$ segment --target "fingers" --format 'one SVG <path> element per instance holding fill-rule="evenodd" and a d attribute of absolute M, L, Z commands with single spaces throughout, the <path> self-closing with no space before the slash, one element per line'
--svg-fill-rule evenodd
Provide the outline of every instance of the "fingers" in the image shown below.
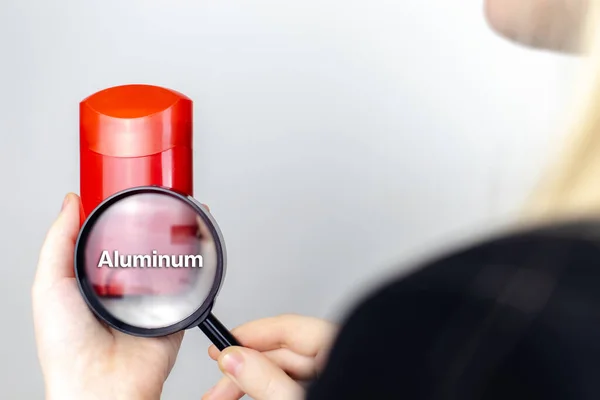
<path fill-rule="evenodd" d="M 526 45 L 560 51 L 575 52 L 580 50 L 581 33 L 585 22 L 588 0 L 486 0 L 486 17 L 492 28 L 500 34 L 510 39 Z"/>
<path fill-rule="evenodd" d="M 288 375 L 295 380 L 304 381 L 312 379 L 315 377 L 320 366 L 314 358 L 297 354 L 288 349 L 279 349 L 261 353 L 265 356 L 272 362 L 280 368 Z M 220 353 L 218 351 L 215 359 L 217 361 Z"/>
<path fill-rule="evenodd" d="M 43 290 L 48 288 L 65 278 L 74 278 L 74 272 L 73 261 L 75 244 L 80 227 L 80 201 L 77 195 L 70 193 L 65 197 L 62 210 L 48 232 L 44 243 L 41 250 L 34 283 L 34 290 Z"/>
<path fill-rule="evenodd" d="M 286 348 L 298 354 L 311 357 L 317 356 L 321 350 L 329 345 L 335 335 L 336 329 L 335 325 L 327 321 L 311 317 L 287 314 L 279 316 L 257 320 L 242 325 L 232 330 L 233 335 L 246 347 L 261 351 L 268 351 Z M 219 356 L 219 351 L 212 345 L 208 353 L 214 360 Z"/>
<path fill-rule="evenodd" d="M 263 352 L 261 356 L 277 367 L 292 379 L 301 380 L 313 379 L 320 367 L 336 331 L 335 325 L 320 319 L 295 315 L 284 315 L 276 317 L 258 320 L 242 325 L 231 332 L 248 348 Z M 228 393 L 228 398 L 237 399 L 235 392 L 232 388 L 233 382 L 224 379 L 214 387 L 219 392 Z M 220 359 L 221 353 L 212 345 L 209 349 L 209 355 L 216 360 Z"/>
<path fill-rule="evenodd" d="M 314 358 L 297 354 L 288 349 L 279 349 L 261 353 L 280 368 L 293 379 L 301 381 L 314 379 L 317 374 L 317 364 Z"/>
<path fill-rule="evenodd" d="M 222 352 L 218 360 L 220 369 L 243 393 L 256 400 L 299 400 L 303 398 L 304 393 L 300 385 L 298 384 L 265 356 L 256 350 L 238 347 L 229 347 Z M 227 381 L 221 381 L 219 385 L 214 388 L 204 399 L 210 399 L 237 400 L 240 393 L 234 390 Z M 226 395 L 235 397 L 224 397 Z"/>

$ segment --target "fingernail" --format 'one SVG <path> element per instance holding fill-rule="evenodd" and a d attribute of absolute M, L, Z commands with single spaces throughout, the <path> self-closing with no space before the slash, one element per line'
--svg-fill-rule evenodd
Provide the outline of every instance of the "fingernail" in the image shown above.
<path fill-rule="evenodd" d="M 220 365 L 221 369 L 225 372 L 235 377 L 239 374 L 243 363 L 243 359 L 242 355 L 239 351 L 235 350 L 230 350 L 221 358 Z"/>
<path fill-rule="evenodd" d="M 70 200 L 70 196 L 67 194 L 64 199 L 61 207 L 61 212 L 65 209 Z"/>

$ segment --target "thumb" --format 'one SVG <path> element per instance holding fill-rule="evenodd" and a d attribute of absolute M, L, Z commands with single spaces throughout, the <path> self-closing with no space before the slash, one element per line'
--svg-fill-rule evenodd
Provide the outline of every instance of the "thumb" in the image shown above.
<path fill-rule="evenodd" d="M 299 400 L 304 398 L 304 392 L 302 388 L 281 369 L 265 356 L 256 350 L 239 347 L 229 347 L 222 351 L 218 360 L 220 369 L 239 387 L 239 389 L 255 400 Z"/>
<path fill-rule="evenodd" d="M 64 200 L 61 212 L 55 221 L 47 234 L 46 238 L 41 250 L 34 282 L 34 288 L 41 289 L 48 289 L 58 282 L 66 278 L 74 278 L 73 262 L 75 242 L 80 228 L 80 199 L 76 194 L 69 193 Z"/>

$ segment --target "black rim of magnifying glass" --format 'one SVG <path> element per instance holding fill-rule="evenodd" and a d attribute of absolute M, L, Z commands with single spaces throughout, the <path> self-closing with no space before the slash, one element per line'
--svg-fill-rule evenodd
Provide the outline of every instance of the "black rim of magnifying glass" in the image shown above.
<path fill-rule="evenodd" d="M 87 218 L 82 227 L 76 242 L 74 262 L 75 274 L 80 290 L 89 308 L 103 321 L 117 330 L 132 335 L 143 337 L 159 337 L 168 335 L 197 326 L 201 329 L 218 348 L 222 349 L 228 346 L 239 344 L 230 333 L 211 312 L 213 304 L 223 281 L 226 267 L 226 255 L 221 233 L 216 223 L 196 200 L 191 197 L 176 192 L 171 189 L 158 186 L 144 186 L 124 190 L 109 197 L 94 209 Z M 205 301 L 193 314 L 178 323 L 158 328 L 142 328 L 130 325 L 113 317 L 97 298 L 88 278 L 85 268 L 85 248 L 90 232 L 100 216 L 111 206 L 124 198 L 136 195 L 149 193 L 166 195 L 184 202 L 194 209 L 206 225 L 213 236 L 217 252 L 217 268 L 213 284 Z"/>

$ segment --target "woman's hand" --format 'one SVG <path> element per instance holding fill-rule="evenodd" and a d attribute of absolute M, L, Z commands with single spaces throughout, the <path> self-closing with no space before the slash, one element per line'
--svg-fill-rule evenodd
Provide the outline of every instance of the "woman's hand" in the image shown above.
<path fill-rule="evenodd" d="M 326 321 L 309 317 L 293 315 L 284 315 L 276 317 L 263 319 L 247 323 L 233 330 L 233 334 L 245 347 L 231 347 L 219 352 L 213 345 L 209 349 L 209 356 L 218 361 L 220 368 L 225 375 L 203 398 L 203 400 L 238 400 L 245 394 L 256 400 L 299 400 L 304 398 L 304 391 L 299 382 L 313 379 L 321 369 L 337 330 L 335 325 Z"/>
<path fill-rule="evenodd" d="M 507 38 L 525 45 L 552 50 L 570 52 L 576 52 L 580 50 L 581 35 L 585 21 L 587 7 L 589 0 L 485 0 L 486 16 L 489 23 L 494 30 Z"/>
<path fill-rule="evenodd" d="M 173 366 L 183 337 L 183 332 L 164 338 L 149 339 L 130 336 L 113 330 L 98 321 L 83 300 L 74 277 L 74 266 L 73 262 L 75 242 L 80 228 L 80 198 L 71 193 L 65 198 L 62 211 L 48 233 L 40 255 L 37 271 L 32 291 L 35 331 L 39 357 L 46 386 L 47 399 L 69 400 L 106 399 L 159 399 L 165 381 Z"/>

